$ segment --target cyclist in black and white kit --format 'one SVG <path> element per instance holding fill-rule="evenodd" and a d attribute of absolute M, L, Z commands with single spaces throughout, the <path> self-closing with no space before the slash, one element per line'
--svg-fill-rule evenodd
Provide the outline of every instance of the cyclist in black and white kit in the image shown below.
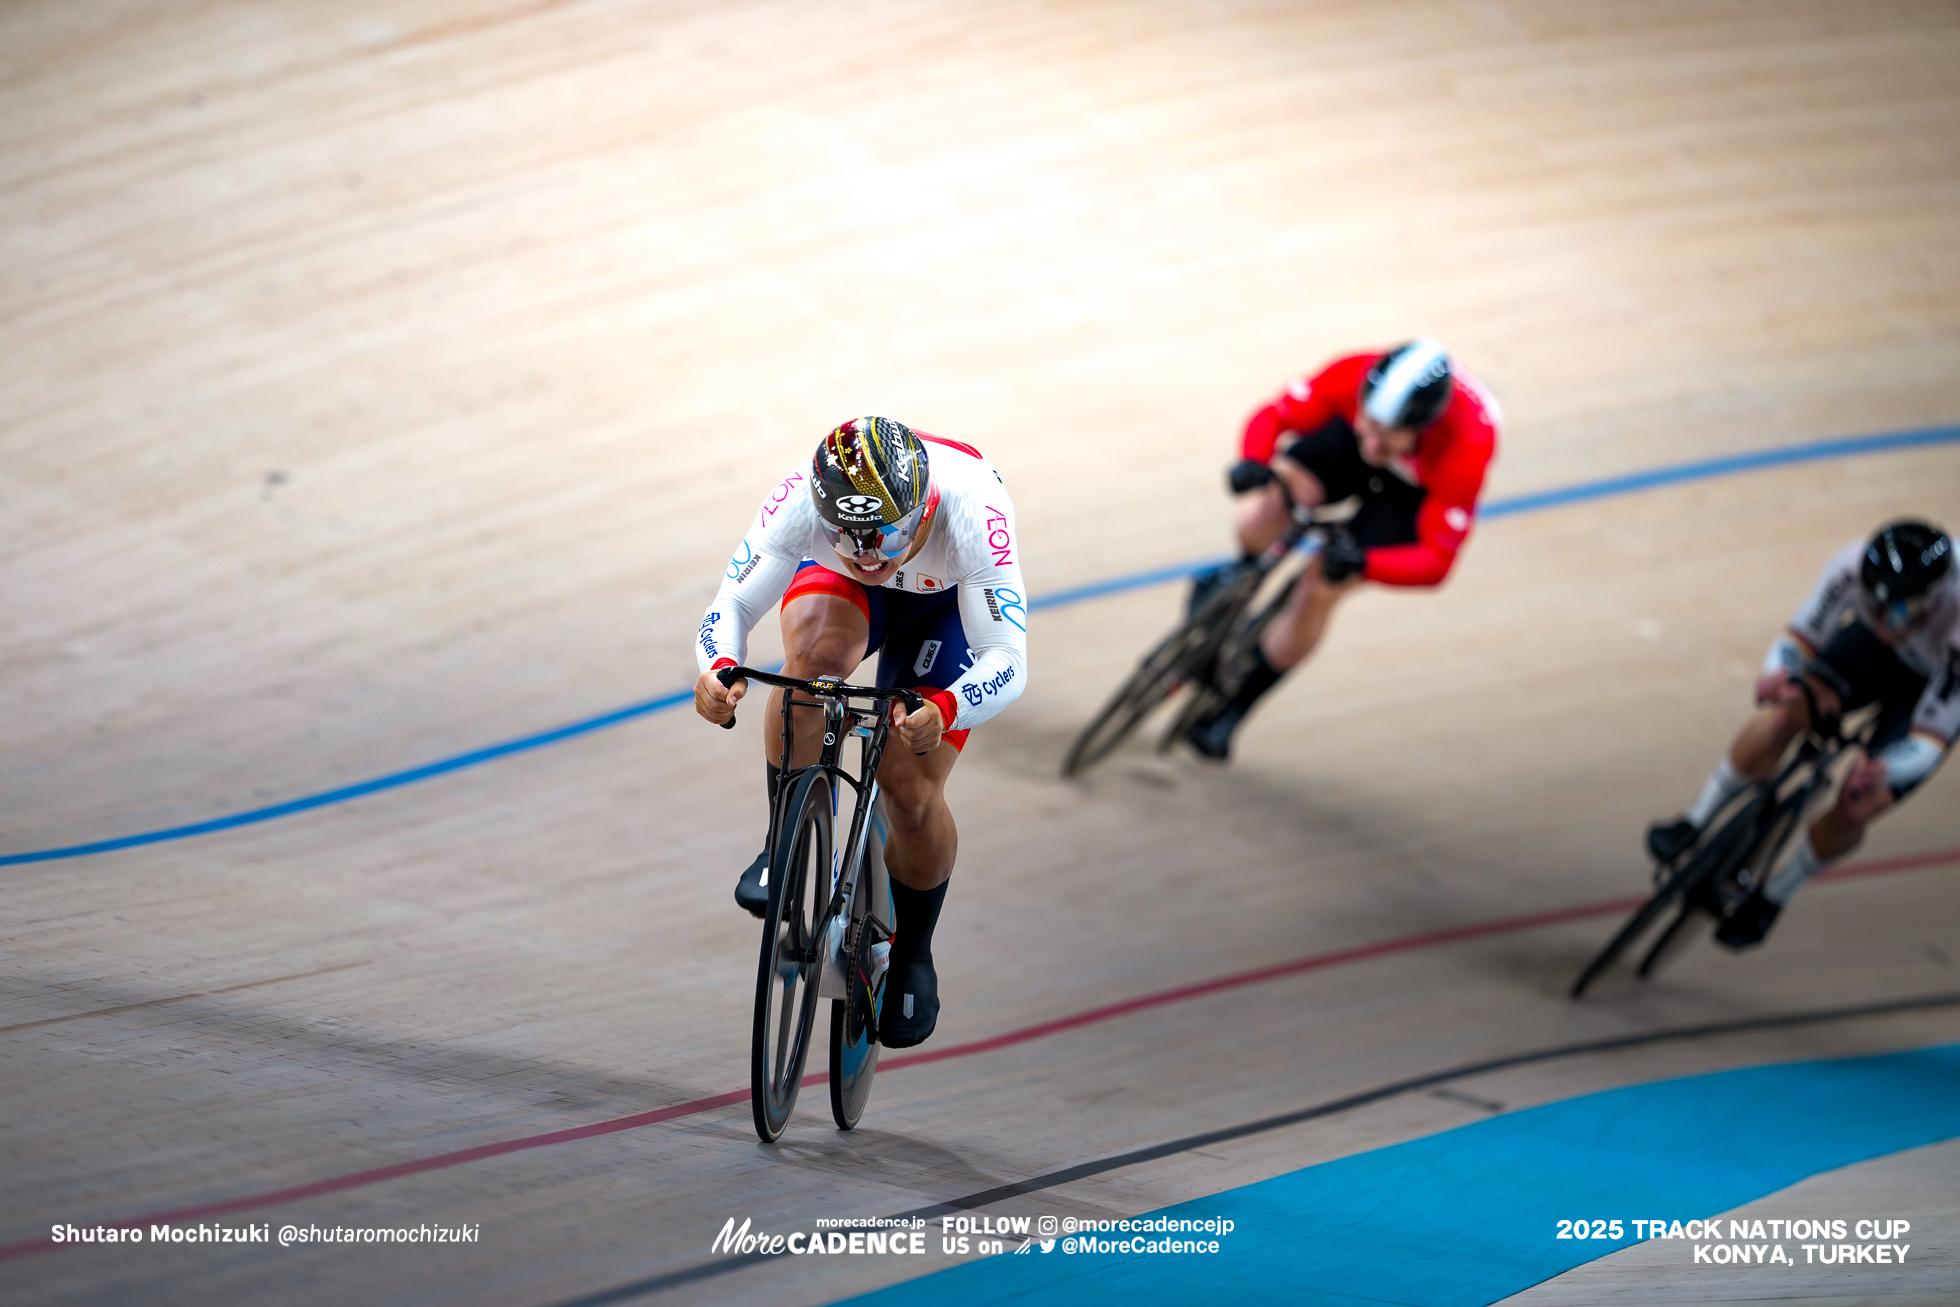
<path fill-rule="evenodd" d="M 1723 921 L 1716 938 L 1734 949 L 1761 942 L 1780 910 L 1802 883 L 1857 847 L 1869 822 L 1924 782 L 1940 765 L 1960 731 L 1960 574 L 1953 565 L 1951 538 L 1922 520 L 1890 522 L 1867 541 L 1850 542 L 1831 559 L 1786 632 L 1772 645 L 1755 693 L 1764 709 L 1740 732 L 1686 815 L 1648 831 L 1648 849 L 1660 861 L 1669 863 L 1692 848 L 1709 822 L 1737 793 L 1769 776 L 1787 747 L 1809 724 L 1809 708 L 1795 680 L 1803 678 L 1828 716 L 1877 703 L 1878 724 L 1867 753 L 1851 766 L 1833 806 L 1812 823 L 1798 848 Z"/>
<path fill-rule="evenodd" d="M 888 1047 L 910 1047 L 931 1035 L 939 1009 L 931 942 L 957 852 L 957 832 L 943 789 L 970 731 L 1021 695 L 1027 675 L 1026 603 L 1013 505 L 994 466 L 972 446 L 924 434 L 885 417 L 863 417 L 840 425 L 822 441 L 811 463 L 790 473 L 766 496 L 697 632 L 696 712 L 717 725 L 730 719 L 749 682 L 723 687 L 714 673 L 743 662 L 748 634 L 780 599 L 786 675 L 849 677 L 868 654 L 879 653 L 876 684 L 913 688 L 925 701 L 915 714 L 893 705 L 893 746 L 884 753 L 877 777 L 890 825 L 885 854 L 896 922 L 878 1038 Z M 759 916 L 767 909 L 767 851 L 741 874 L 736 903 Z M 763 740 L 770 798 L 776 795 L 781 745 L 778 689 Z M 796 767 L 817 760 L 818 731 L 795 732 Z"/>

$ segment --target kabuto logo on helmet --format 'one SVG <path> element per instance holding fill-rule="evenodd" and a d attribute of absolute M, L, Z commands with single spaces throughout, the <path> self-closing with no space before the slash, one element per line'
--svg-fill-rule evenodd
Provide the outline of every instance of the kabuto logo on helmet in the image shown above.
<path fill-rule="evenodd" d="M 928 464 L 924 444 L 909 427 L 886 417 L 866 416 L 840 424 L 822 442 L 813 461 L 812 491 L 819 517 L 832 528 L 858 531 L 869 526 L 903 526 L 918 516 L 929 490 Z"/>

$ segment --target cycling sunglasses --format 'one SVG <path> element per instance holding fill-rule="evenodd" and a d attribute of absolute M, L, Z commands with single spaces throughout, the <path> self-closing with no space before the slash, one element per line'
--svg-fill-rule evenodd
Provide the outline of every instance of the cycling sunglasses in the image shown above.
<path fill-rule="evenodd" d="M 1923 616 L 1929 603 L 1930 595 L 1922 595 L 1876 604 L 1881 620 L 1889 630 L 1903 630 L 1917 624 Z"/>
<path fill-rule="evenodd" d="M 901 557 L 910 547 L 938 502 L 936 487 L 928 498 L 895 523 L 860 529 L 841 528 L 820 519 L 820 525 L 825 538 L 834 551 L 848 561 L 873 553 L 885 561 Z"/>

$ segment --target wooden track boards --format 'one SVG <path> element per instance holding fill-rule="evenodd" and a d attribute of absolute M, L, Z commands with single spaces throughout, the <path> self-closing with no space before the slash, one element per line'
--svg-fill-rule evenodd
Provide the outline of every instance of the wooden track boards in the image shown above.
<path fill-rule="evenodd" d="M 1235 424 L 1286 378 L 1340 351 L 1424 331 L 1447 340 L 1506 406 L 1494 496 L 1803 439 L 1951 423 L 1960 412 L 1960 267 L 1950 229 L 1960 181 L 1960 23 L 1929 4 L 1606 5 L 393 6 L 210 5 L 14 5 L 0 16 L 0 305 L 0 472 L 5 851 L 39 849 L 195 821 L 364 779 L 680 688 L 693 676 L 686 640 L 757 497 L 842 415 L 879 410 L 984 448 L 1014 489 L 1034 594 L 1220 552 Z M 715 1095 L 743 1086 L 754 929 L 726 900 L 759 830 L 755 722 L 726 737 L 676 712 L 369 799 L 202 839 L 0 872 L 2 1238 L 235 1197 Z M 945 1047 L 1265 963 L 1637 890 L 1639 827 L 1686 800 L 1738 720 L 1761 649 L 1834 546 L 1905 509 L 1960 521 L 1960 448 L 1947 446 L 1710 481 L 1484 525 L 1442 593 L 1360 596 L 1314 664 L 1263 707 L 1228 772 L 1125 754 L 1077 787 L 1052 779 L 1067 738 L 1175 608 L 1166 588 L 1036 614 L 1028 695 L 975 738 L 953 782 L 963 854 L 940 940 Z M 782 1149 L 755 1145 L 741 1107 L 293 1203 L 258 1220 L 481 1222 L 481 1246 L 379 1251 L 57 1250 L 0 1269 L 36 1301 L 268 1299 L 543 1303 L 700 1263 L 720 1221 L 886 1213 L 1485 1056 L 1634 1029 L 1953 988 L 1960 930 L 1947 870 L 1814 889 L 1756 958 L 1697 952 L 1645 993 L 1616 980 L 1579 1008 L 1561 990 L 1607 928 L 1600 920 L 1354 964 L 880 1078 L 863 1131 L 838 1137 L 813 1092 Z M 1419 1094 L 1281 1134 L 1067 1186 L 1028 1210 L 1125 1214 L 1476 1118 L 1472 1104 Z M 1954 1040 L 1960 1020 L 1936 1014 L 1560 1063 L 1463 1086 L 1506 1107 L 1717 1066 Z M 676 1293 L 705 1301 L 815 1301 L 896 1278 L 904 1268 L 839 1264 L 745 1271 Z M 1869 856 L 1960 845 L 1950 773 L 1882 826 Z"/>

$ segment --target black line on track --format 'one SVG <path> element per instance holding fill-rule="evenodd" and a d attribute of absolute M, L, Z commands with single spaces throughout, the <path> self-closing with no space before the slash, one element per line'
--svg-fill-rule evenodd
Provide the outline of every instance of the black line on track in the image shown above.
<path fill-rule="evenodd" d="M 1111 1171 L 1321 1118 L 1457 1079 L 1546 1061 L 1666 1042 L 1956 1006 L 1960 1006 L 1960 991 L 1840 1008 L 1783 1014 L 1634 1034 L 1489 1059 L 1399 1081 L 1319 1104 L 1082 1163 L 1032 1178 L 904 1212 L 891 1219 L 924 1218 L 975 1209 Z M 781 1258 L 753 1254 L 730 1256 L 556 1303 L 550 1307 L 597 1307 L 643 1297 Z"/>

